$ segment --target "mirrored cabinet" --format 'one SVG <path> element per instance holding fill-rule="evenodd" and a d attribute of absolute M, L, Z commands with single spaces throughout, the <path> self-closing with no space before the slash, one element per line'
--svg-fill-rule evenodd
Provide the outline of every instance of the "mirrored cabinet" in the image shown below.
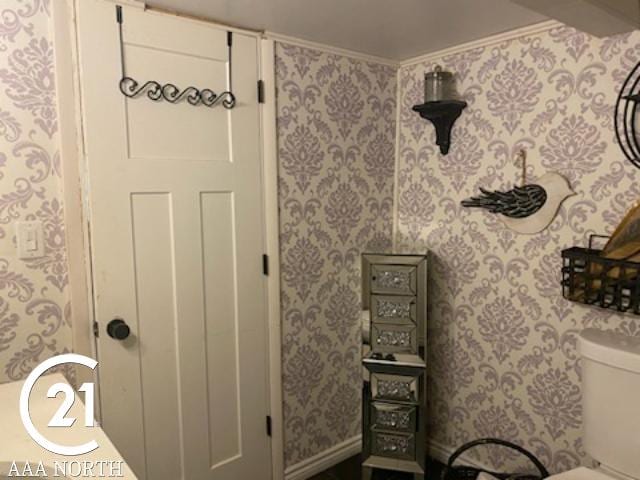
<path fill-rule="evenodd" d="M 396 255 L 362 254 L 362 296 L 363 314 L 362 318 L 363 342 L 363 479 L 370 479 L 375 469 L 394 470 L 412 473 L 415 480 L 423 480 L 425 475 L 426 453 L 426 425 L 427 255 Z"/>

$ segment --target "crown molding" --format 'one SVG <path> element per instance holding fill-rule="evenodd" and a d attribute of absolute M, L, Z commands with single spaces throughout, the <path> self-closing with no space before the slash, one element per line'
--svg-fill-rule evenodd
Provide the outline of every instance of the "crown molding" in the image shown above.
<path fill-rule="evenodd" d="M 452 55 L 476 48 L 486 47 L 523 37 L 538 34 L 565 25 L 555 20 L 546 21 L 496 34 L 437 51 L 424 54 L 401 61 L 400 66 L 401 68 L 413 65 L 427 62 L 442 58 L 442 57 Z"/>
<path fill-rule="evenodd" d="M 320 51 L 326 53 L 334 54 L 351 58 L 368 62 L 386 65 L 396 68 L 400 67 L 400 62 L 385 58 L 366 54 L 351 50 L 331 46 L 324 44 L 277 33 L 270 31 L 266 31 L 263 37 L 279 42 L 297 46 L 304 47 Z"/>
<path fill-rule="evenodd" d="M 541 33 L 565 25 L 555 20 L 550 20 L 503 32 L 436 51 L 424 54 L 399 61 L 346 49 L 331 46 L 321 43 L 302 39 L 269 31 L 264 32 L 264 38 L 271 39 L 275 41 L 313 49 L 327 53 L 331 53 L 356 59 L 400 68 L 433 60 L 476 48 L 485 47 L 511 40 Z"/>

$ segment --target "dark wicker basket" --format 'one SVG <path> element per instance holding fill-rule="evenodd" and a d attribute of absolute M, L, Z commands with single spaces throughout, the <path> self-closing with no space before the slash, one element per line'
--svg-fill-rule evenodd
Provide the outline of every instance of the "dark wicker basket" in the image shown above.
<path fill-rule="evenodd" d="M 467 443 L 455 451 L 450 457 L 447 464 L 442 473 L 442 480 L 475 480 L 480 473 L 487 473 L 501 480 L 540 480 L 549 477 L 549 473 L 539 460 L 532 454 L 520 446 L 504 440 L 492 438 L 484 438 Z M 527 457 L 539 471 L 539 475 L 507 473 L 501 473 L 465 466 L 454 466 L 453 464 L 460 455 L 470 449 L 482 445 L 498 445 L 506 447 L 516 451 Z"/>
<path fill-rule="evenodd" d="M 601 256 L 601 250 L 593 249 L 593 238 L 608 238 L 592 234 L 589 240 L 589 248 L 573 247 L 562 251 L 563 264 L 562 271 L 562 280 L 563 296 L 569 300 L 590 305 L 617 310 L 621 312 L 640 314 L 640 263 L 624 260 L 609 259 Z"/>

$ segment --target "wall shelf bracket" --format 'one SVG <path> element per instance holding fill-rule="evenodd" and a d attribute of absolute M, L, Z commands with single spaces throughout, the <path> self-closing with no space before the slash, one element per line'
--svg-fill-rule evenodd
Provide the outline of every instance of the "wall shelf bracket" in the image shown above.
<path fill-rule="evenodd" d="M 417 105 L 412 108 L 415 111 L 422 117 L 432 122 L 436 130 L 436 143 L 440 148 L 441 154 L 446 155 L 449 151 L 451 140 L 451 132 L 453 125 L 467 105 L 467 102 L 458 100 L 446 100 L 444 101 L 435 101 Z"/>

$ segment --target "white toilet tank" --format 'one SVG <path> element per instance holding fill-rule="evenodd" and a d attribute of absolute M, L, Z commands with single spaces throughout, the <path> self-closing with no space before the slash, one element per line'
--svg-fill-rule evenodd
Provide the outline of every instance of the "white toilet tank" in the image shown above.
<path fill-rule="evenodd" d="M 640 479 L 640 337 L 633 337 L 592 329 L 585 329 L 580 336 L 579 347 L 582 358 L 583 414 L 584 445 L 587 452 L 607 470 L 636 479 Z"/>

